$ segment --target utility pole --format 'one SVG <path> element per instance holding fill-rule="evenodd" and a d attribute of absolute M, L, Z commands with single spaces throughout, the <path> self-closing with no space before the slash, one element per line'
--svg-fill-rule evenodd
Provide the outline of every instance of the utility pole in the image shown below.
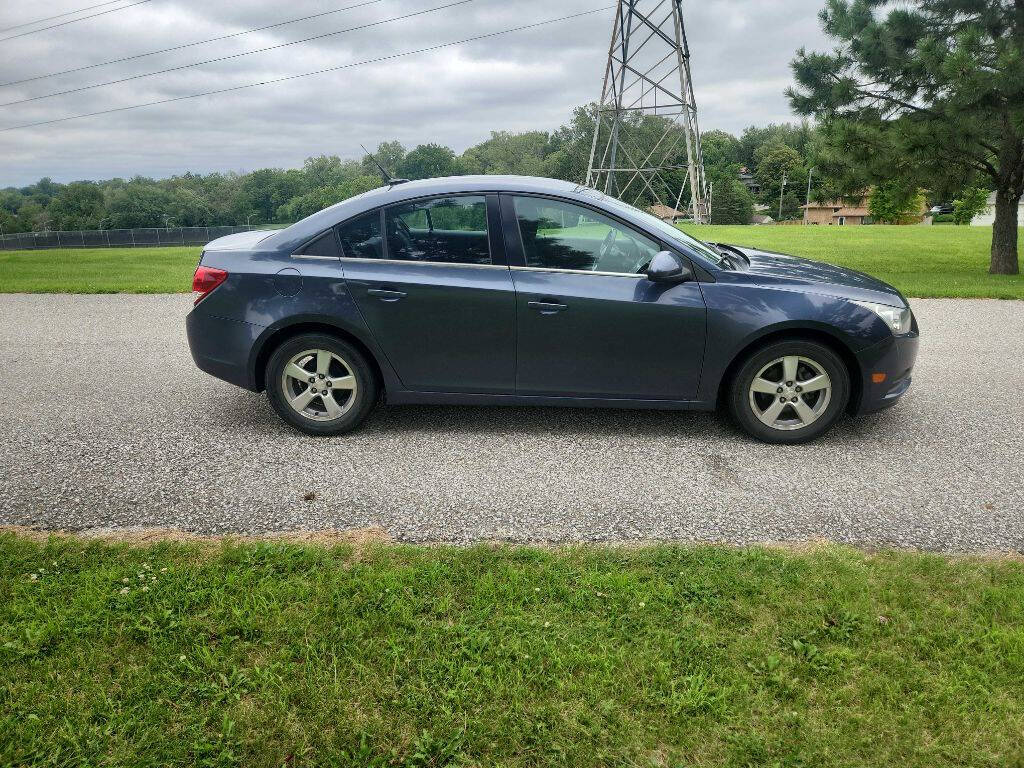
<path fill-rule="evenodd" d="M 247 222 L 246 224 L 247 228 L 251 230 L 251 227 L 250 222 L 252 217 L 258 214 L 254 213 L 251 213 L 247 218 Z"/>
<path fill-rule="evenodd" d="M 811 183 L 814 167 L 808 169 L 808 178 L 806 202 L 803 219 L 806 226 L 809 222 L 809 208 L 811 188 Z"/>
<path fill-rule="evenodd" d="M 782 214 L 783 198 L 785 187 L 787 184 L 787 175 L 784 170 L 782 178 L 782 182 L 780 190 L 780 195 L 779 208 L 778 221 L 782 221 Z"/>
<path fill-rule="evenodd" d="M 706 223 L 709 215 L 708 188 L 705 174 L 690 67 L 690 54 L 683 21 L 682 0 L 618 0 L 600 101 L 596 110 L 594 136 L 585 184 L 634 204 L 667 203 L 682 200 L 683 190 L 689 186 L 689 213 L 695 223 Z M 676 171 L 685 171 L 684 181 L 679 185 Z M 651 131 L 652 122 L 659 130 Z"/>

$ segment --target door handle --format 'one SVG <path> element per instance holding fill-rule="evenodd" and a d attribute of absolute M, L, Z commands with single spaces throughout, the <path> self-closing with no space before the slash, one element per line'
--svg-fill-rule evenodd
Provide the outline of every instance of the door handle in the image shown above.
<path fill-rule="evenodd" d="M 542 314 L 554 314 L 568 309 L 568 305 L 555 302 L 539 301 L 529 301 L 528 304 L 529 307 L 536 310 Z"/>
<path fill-rule="evenodd" d="M 406 292 L 384 289 L 369 289 L 367 294 L 378 298 L 382 301 L 389 302 L 395 302 L 407 296 Z"/>

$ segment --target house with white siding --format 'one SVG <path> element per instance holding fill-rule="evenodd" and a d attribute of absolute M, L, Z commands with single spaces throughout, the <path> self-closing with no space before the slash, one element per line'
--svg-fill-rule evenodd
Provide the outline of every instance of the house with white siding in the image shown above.
<path fill-rule="evenodd" d="M 971 222 L 971 226 L 993 226 L 995 219 L 996 192 L 993 192 L 988 196 L 985 209 L 974 217 Z M 1024 225 L 1024 198 L 1018 203 L 1018 221 L 1020 225 Z"/>

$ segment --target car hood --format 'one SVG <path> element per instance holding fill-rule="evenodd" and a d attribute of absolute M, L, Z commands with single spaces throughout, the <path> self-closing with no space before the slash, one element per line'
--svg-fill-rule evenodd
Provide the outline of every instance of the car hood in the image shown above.
<path fill-rule="evenodd" d="M 203 250 L 211 251 L 215 250 L 219 251 L 226 250 L 247 250 L 252 248 L 257 244 L 269 236 L 275 233 L 275 230 L 253 230 L 233 234 L 218 238 L 208 243 Z"/>
<path fill-rule="evenodd" d="M 750 262 L 746 272 L 768 278 L 772 283 L 808 286 L 814 292 L 854 299 L 871 300 L 903 307 L 908 303 L 896 288 L 867 274 L 854 270 L 790 255 L 731 245 L 742 252 Z"/>

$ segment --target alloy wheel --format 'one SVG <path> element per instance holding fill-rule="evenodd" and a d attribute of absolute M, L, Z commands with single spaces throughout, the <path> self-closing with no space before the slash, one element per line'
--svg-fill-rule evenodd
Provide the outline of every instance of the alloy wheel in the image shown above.
<path fill-rule="evenodd" d="M 323 349 L 310 349 L 293 356 L 283 369 L 281 384 L 286 401 L 292 409 L 306 418 L 318 421 L 332 421 L 342 416 L 350 410 L 356 402 L 358 387 L 352 368 L 346 360 L 335 352 Z"/>
<path fill-rule="evenodd" d="M 818 420 L 827 410 L 832 395 L 832 382 L 822 365 L 805 356 L 788 355 L 776 359 L 763 366 L 753 379 L 749 388 L 749 402 L 754 415 L 764 424 L 774 429 L 788 431 L 803 429 Z"/>

